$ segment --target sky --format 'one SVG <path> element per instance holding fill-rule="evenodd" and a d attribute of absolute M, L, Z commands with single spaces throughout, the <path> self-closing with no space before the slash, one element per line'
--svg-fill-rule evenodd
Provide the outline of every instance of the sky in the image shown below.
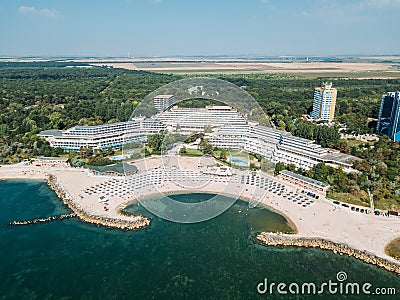
<path fill-rule="evenodd" d="M 273 56 L 295 55 L 318 56 L 349 55 L 381 55 L 400 54 L 400 0 L 201 0 L 0 0 L 0 56 L 112 56 L 127 57 L 153 56 L 248 55 Z"/>

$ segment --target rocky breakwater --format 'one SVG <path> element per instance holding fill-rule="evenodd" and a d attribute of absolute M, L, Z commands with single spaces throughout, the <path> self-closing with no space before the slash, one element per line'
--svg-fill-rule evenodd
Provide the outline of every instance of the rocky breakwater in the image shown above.
<path fill-rule="evenodd" d="M 66 205 L 72 210 L 75 215 L 85 222 L 102 226 L 130 230 L 139 229 L 147 226 L 150 224 L 150 220 L 144 216 L 138 215 L 132 216 L 128 219 L 122 215 L 121 218 L 113 218 L 105 216 L 96 215 L 84 210 L 62 186 L 57 182 L 57 178 L 52 175 L 47 175 L 47 182 L 49 186 Z"/>
<path fill-rule="evenodd" d="M 347 255 L 361 260 L 367 263 L 373 264 L 387 270 L 395 273 L 400 276 L 400 264 L 377 256 L 369 252 L 359 250 L 352 248 L 347 245 L 330 241 L 325 239 L 319 238 L 300 237 L 292 235 L 277 233 L 272 233 L 262 232 L 255 237 L 262 244 L 273 246 L 292 246 L 301 247 L 318 248 L 332 251 L 341 255 Z"/>
<path fill-rule="evenodd" d="M 32 220 L 18 221 L 14 221 L 8 224 L 10 226 L 18 226 L 31 225 L 41 223 L 46 223 L 54 221 L 57 221 L 70 218 L 76 217 L 76 214 L 72 213 L 73 214 L 66 214 L 48 217 L 49 218 L 37 218 Z"/>

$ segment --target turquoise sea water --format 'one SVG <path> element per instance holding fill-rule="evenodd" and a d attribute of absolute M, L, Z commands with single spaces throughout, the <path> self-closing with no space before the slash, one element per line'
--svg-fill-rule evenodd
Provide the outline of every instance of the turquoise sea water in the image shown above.
<path fill-rule="evenodd" d="M 261 230 L 291 230 L 283 217 L 266 209 L 249 209 L 246 202 L 239 201 L 223 215 L 209 221 L 196 224 L 179 224 L 165 221 L 149 214 L 141 207 L 133 205 L 129 210 L 145 213 L 153 218 L 150 228 L 138 231 L 125 231 L 97 227 L 72 219 L 29 226 L 8 228 L 3 225 L 15 220 L 22 220 L 59 214 L 69 212 L 43 181 L 7 181 L 0 184 L 0 299 L 220 299 L 276 299 L 278 295 L 257 295 L 256 285 L 267 277 L 269 282 L 313 282 L 320 283 L 335 279 L 338 272 L 345 271 L 350 282 L 370 282 L 375 287 L 396 287 L 399 294 L 400 278 L 391 273 L 348 257 L 337 255 L 330 252 L 312 249 L 265 247 L 254 242 L 254 234 Z M 211 196 L 202 194 L 176 195 L 178 201 L 201 201 Z M 299 296 L 289 295 L 281 299 L 312 299 L 316 296 Z M 343 296 L 321 295 L 319 299 L 343 298 Z M 353 299 L 366 299 L 365 296 L 347 296 Z"/>

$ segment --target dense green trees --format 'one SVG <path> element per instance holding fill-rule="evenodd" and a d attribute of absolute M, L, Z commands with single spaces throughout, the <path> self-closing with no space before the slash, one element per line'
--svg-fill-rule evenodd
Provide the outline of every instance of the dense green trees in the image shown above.
<path fill-rule="evenodd" d="M 150 154 L 156 154 L 160 155 L 164 147 L 164 140 L 166 136 L 167 133 L 165 132 L 160 132 L 160 133 L 149 135 L 147 138 L 147 149 Z"/>
<path fill-rule="evenodd" d="M 337 147 L 339 142 L 340 136 L 339 131 L 338 133 L 338 128 L 333 126 L 331 127 L 324 125 L 318 125 L 305 121 L 303 121 L 298 123 L 295 133 L 297 136 L 308 139 L 313 140 L 320 144 L 324 147 Z"/>
<path fill-rule="evenodd" d="M 167 131 L 161 131 L 160 133 L 149 135 L 147 138 L 146 148 L 149 154 L 155 154 L 159 155 L 164 154 L 176 143 L 185 141 L 186 137 L 178 133 L 173 133 L 171 134 Z"/>
<path fill-rule="evenodd" d="M 150 92 L 162 85 L 175 79 L 174 76 L 138 71 L 128 71 L 119 69 L 97 68 L 58 68 L 56 64 L 0 64 L 0 163 L 18 162 L 25 158 L 43 155 L 49 156 L 60 154 L 60 149 L 53 149 L 42 139 L 35 136 L 40 130 L 49 129 L 64 129 L 76 125 L 95 125 L 104 123 L 128 120 L 141 99 Z"/>
<path fill-rule="evenodd" d="M 207 139 L 203 138 L 200 143 L 199 146 L 199 150 L 200 150 L 205 154 L 212 155 L 213 153 L 213 148 L 211 144 L 209 143 Z"/>
<path fill-rule="evenodd" d="M 185 139 L 185 143 L 192 143 L 196 141 L 196 140 L 200 138 L 201 139 L 203 139 L 204 135 L 204 133 L 200 133 L 202 132 L 198 133 L 193 133 L 186 137 L 188 138 Z"/>
<path fill-rule="evenodd" d="M 69 152 L 68 155 L 69 162 L 72 166 L 77 167 L 81 167 L 85 165 L 102 166 L 112 164 L 116 162 L 111 160 L 107 157 L 114 155 L 114 149 L 110 148 L 106 150 L 93 149 L 89 147 L 81 147 L 79 152 Z"/>

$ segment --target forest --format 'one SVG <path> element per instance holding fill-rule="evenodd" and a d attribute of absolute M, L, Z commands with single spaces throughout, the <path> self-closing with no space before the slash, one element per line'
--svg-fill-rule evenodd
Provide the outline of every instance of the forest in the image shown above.
<path fill-rule="evenodd" d="M 0 163 L 16 163 L 35 156 L 54 156 L 65 155 L 61 149 L 50 148 L 47 142 L 37 136 L 38 131 L 46 129 L 64 129 L 76 125 L 93 125 L 128 120 L 135 108 L 146 95 L 163 85 L 188 76 L 155 73 L 102 67 L 89 67 L 84 65 L 68 66 L 53 62 L 47 63 L 24 63 L 12 64 L 0 63 Z M 332 185 L 331 194 L 336 197 L 347 197 L 365 200 L 367 190 L 372 191 L 377 201 L 383 201 L 387 208 L 400 207 L 399 199 L 400 195 L 400 151 L 398 143 L 394 143 L 382 136 L 378 142 L 359 143 L 340 140 L 339 127 L 318 126 L 302 120 L 302 115 L 310 113 L 312 106 L 314 88 L 321 85 L 323 81 L 331 81 L 338 92 L 335 118 L 336 124 L 346 125 L 347 132 L 355 134 L 373 133 L 379 109 L 380 99 L 386 92 L 399 90 L 400 79 L 307 78 L 281 74 L 211 74 L 206 76 L 226 80 L 243 88 L 253 96 L 278 129 L 286 130 L 298 136 L 315 140 L 323 146 L 332 147 L 364 159 L 363 163 L 355 166 L 360 171 L 359 175 L 347 174 L 340 170 L 332 170 L 325 166 L 319 166 L 310 171 L 296 170 Z M 76 160 L 80 160 L 80 154 L 86 158 L 88 153 L 69 154 Z M 103 156 L 96 152 L 96 162 L 103 161 Z M 198 105 L 202 100 L 195 100 L 185 105 Z"/>

